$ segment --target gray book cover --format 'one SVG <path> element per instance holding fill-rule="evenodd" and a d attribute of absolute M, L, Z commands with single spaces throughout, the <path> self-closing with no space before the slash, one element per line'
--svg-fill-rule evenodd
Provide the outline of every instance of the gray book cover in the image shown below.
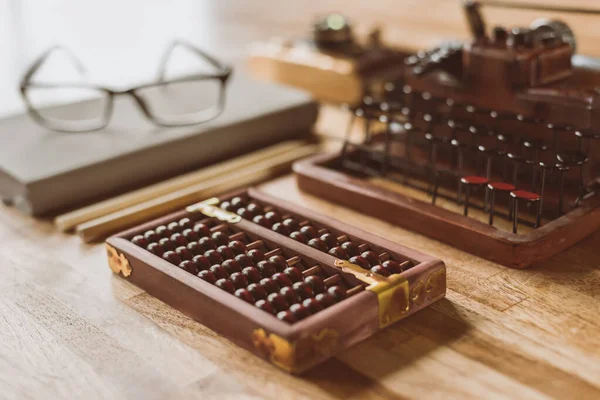
<path fill-rule="evenodd" d="M 111 123 L 102 130 L 84 133 L 64 133 L 51 131 L 38 125 L 27 115 L 17 115 L 0 120 L 0 195 L 4 201 L 30 214 L 37 215 L 65 210 L 104 197 L 138 187 L 281 141 L 309 135 L 318 111 L 317 105 L 308 94 L 294 89 L 252 79 L 247 74 L 234 74 L 227 90 L 226 106 L 223 113 L 215 119 L 201 124 L 181 127 L 157 127 L 147 120 L 131 98 L 116 97 Z"/>

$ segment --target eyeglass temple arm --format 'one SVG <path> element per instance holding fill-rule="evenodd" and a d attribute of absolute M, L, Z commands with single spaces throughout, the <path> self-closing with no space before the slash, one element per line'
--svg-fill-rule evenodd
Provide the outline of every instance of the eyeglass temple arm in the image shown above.
<path fill-rule="evenodd" d="M 220 74 L 226 76 L 230 74 L 232 69 L 230 66 L 225 64 L 189 43 L 181 40 L 174 40 L 169 46 L 163 55 L 159 68 L 159 82 L 164 82 L 167 64 L 175 48 L 180 46 L 206 60 L 212 65 L 218 69 Z"/>
<path fill-rule="evenodd" d="M 67 53 L 73 63 L 81 74 L 86 74 L 87 70 L 78 58 L 68 49 L 62 46 L 57 45 L 50 48 L 40 55 L 29 68 L 26 72 L 22 79 L 20 84 L 21 88 L 24 88 L 30 83 L 31 79 L 39 69 L 46 61 L 50 56 L 54 52 L 61 50 Z"/>

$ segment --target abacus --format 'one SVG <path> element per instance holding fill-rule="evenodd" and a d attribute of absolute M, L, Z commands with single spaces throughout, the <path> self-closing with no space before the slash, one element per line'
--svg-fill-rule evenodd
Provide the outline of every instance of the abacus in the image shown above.
<path fill-rule="evenodd" d="M 251 188 L 210 199 L 188 207 L 184 210 L 147 223 L 109 238 L 106 243 L 110 268 L 116 273 L 199 322 L 220 333 L 232 341 L 291 373 L 300 373 L 340 351 L 444 297 L 446 289 L 445 265 L 442 261 L 378 237 L 336 220 L 287 203 Z"/>

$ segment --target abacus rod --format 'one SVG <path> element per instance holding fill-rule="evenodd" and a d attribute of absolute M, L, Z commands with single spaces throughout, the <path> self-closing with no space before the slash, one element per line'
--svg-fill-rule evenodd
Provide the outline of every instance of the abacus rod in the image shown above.
<path fill-rule="evenodd" d="M 490 0 L 485 0 L 487 1 L 479 2 L 482 6 L 499 8 L 527 10 L 537 11 L 560 12 L 584 14 L 600 15 L 600 10 L 586 8 L 574 7 L 549 6 L 524 2 L 509 2 Z"/>

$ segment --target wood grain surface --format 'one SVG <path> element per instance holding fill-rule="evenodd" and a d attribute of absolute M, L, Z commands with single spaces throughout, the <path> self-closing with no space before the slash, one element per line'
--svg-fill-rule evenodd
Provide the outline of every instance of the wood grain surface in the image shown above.
<path fill-rule="evenodd" d="M 447 261 L 449 290 L 445 299 L 352 348 L 301 377 L 289 376 L 110 273 L 102 245 L 83 245 L 77 236 L 56 232 L 51 220 L 37 221 L 0 205 L 0 398 L 15 399 L 129 398 L 248 399 L 402 399 L 406 398 L 565 399 L 600 399 L 600 231 L 566 251 L 528 270 L 513 270 L 488 262 L 435 241 L 345 209 L 299 192 L 291 175 L 262 185 L 265 192 L 357 225 L 366 230 Z M 467 34 L 456 0 L 381 0 L 368 2 L 334 0 L 282 2 L 213 1 L 202 9 L 204 21 L 210 21 L 211 35 L 205 37 L 215 49 L 222 45 L 230 60 L 241 64 L 247 42 L 276 35 L 301 35 L 313 13 L 348 8 L 348 14 L 367 26 L 377 21 L 392 28 L 386 34 L 400 42 L 427 45 L 444 38 L 463 36 Z M 581 49 L 599 54 L 597 20 L 581 16 L 575 28 L 582 39 Z M 318 128 L 329 134 L 336 128 L 335 117 L 325 112 Z M 527 22 L 532 18 L 502 10 L 505 22 Z M 568 3 L 591 6 L 591 1 L 579 0 Z"/>

